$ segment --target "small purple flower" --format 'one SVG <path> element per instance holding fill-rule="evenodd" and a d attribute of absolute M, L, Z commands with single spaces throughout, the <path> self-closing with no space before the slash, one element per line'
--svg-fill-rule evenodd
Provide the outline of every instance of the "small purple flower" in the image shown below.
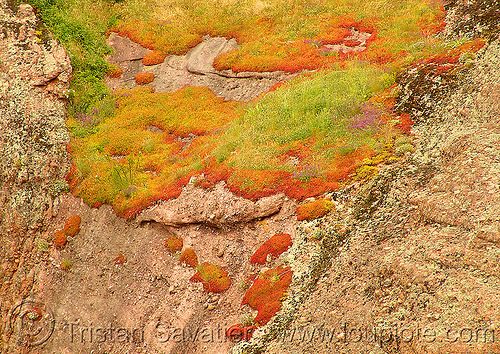
<path fill-rule="evenodd" d="M 306 39 L 305 38 L 304 43 L 311 44 L 317 47 L 319 47 L 323 45 L 322 41 L 314 39 Z"/>
<path fill-rule="evenodd" d="M 362 131 L 368 129 L 377 128 L 380 124 L 380 117 L 384 112 L 384 110 L 375 106 L 371 104 L 363 103 L 360 109 L 361 111 L 360 113 L 352 117 L 349 124 L 347 128 L 349 132 L 354 133 L 357 135 Z"/>
<path fill-rule="evenodd" d="M 83 113 L 78 113 L 76 114 L 76 118 L 79 123 L 82 127 L 91 128 L 98 124 L 100 120 L 100 119 L 96 114 L 95 112 L 99 112 L 99 110 L 97 109 L 93 109 L 93 113 L 89 114 Z"/>
<path fill-rule="evenodd" d="M 157 24 L 160 28 L 161 27 L 167 24 L 171 24 L 172 22 L 173 21 L 164 20 L 162 21 L 158 21 Z"/>
<path fill-rule="evenodd" d="M 321 56 L 326 56 L 330 54 L 333 50 L 334 49 L 326 47 L 322 47 L 318 49 L 318 54 Z"/>
<path fill-rule="evenodd" d="M 300 168 L 297 172 L 293 173 L 291 177 L 299 180 L 307 182 L 308 181 L 312 178 L 318 177 L 319 175 L 319 170 L 317 166 L 306 164 Z"/>

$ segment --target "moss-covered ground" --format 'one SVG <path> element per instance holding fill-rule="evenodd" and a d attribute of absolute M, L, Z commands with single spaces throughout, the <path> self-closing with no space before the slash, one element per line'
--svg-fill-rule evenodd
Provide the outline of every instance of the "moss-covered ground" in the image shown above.
<path fill-rule="evenodd" d="M 287 0 L 249 1 L 139 0 L 31 0 L 48 27 L 69 51 L 74 67 L 72 90 L 68 95 L 69 107 L 68 127 L 72 135 L 70 151 L 73 164 L 68 177 L 71 191 L 94 207 L 104 203 L 112 204 L 119 215 L 129 217 L 156 201 L 177 197 L 191 176 L 204 174 L 207 186 L 224 179 L 233 193 L 254 199 L 281 191 L 298 200 L 333 190 L 358 170 L 367 177 L 377 174 L 372 162 L 367 173 L 366 161 L 384 161 L 394 155 L 393 143 L 398 135 L 408 133 L 411 118 L 393 113 L 396 75 L 402 68 L 429 60 L 439 61 L 440 70 L 446 70 L 466 53 L 476 51 L 478 46 L 464 45 L 466 40 L 451 43 L 442 41 L 436 35 L 444 26 L 445 11 L 441 1 L 411 0 L 403 1 Z M 218 56 L 213 65 L 218 69 L 231 69 L 235 71 L 270 71 L 303 72 L 299 77 L 248 103 L 223 101 L 206 88 L 186 87 L 174 93 L 156 93 L 147 87 L 111 92 L 104 83 L 105 75 L 117 76 L 116 68 L 105 62 L 105 55 L 111 53 L 104 40 L 110 31 L 116 31 L 153 50 L 153 54 L 144 59 L 145 65 L 160 62 L 169 54 L 183 54 L 202 41 L 204 34 L 236 38 L 241 48 Z M 363 51 L 344 53 L 334 51 L 327 45 L 342 44 L 353 47 L 360 44 L 348 39 L 353 30 L 370 34 Z M 189 145 L 182 141 L 187 137 L 193 138 Z"/>

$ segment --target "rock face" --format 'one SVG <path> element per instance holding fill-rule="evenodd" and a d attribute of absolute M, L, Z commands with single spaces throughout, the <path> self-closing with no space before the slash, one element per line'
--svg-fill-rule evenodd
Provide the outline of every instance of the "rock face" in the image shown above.
<path fill-rule="evenodd" d="M 114 53 L 109 57 L 109 61 L 115 64 L 121 63 L 129 61 L 141 60 L 145 55 L 152 51 L 146 48 L 145 48 L 125 37 L 119 36 L 116 32 L 111 32 L 108 38 L 107 43 L 110 47 L 114 49 Z"/>
<path fill-rule="evenodd" d="M 255 202 L 239 197 L 234 196 L 229 190 L 225 189 L 223 183 L 219 183 L 213 191 L 208 191 L 188 185 L 177 199 L 166 201 L 156 206 L 146 210 L 137 217 L 136 221 L 140 223 L 150 221 L 154 221 L 169 226 L 181 226 L 191 224 L 205 224 L 218 227 L 229 226 L 241 223 L 249 222 L 260 218 L 264 218 L 279 212 L 286 199 L 285 194 L 280 194 L 268 197 L 262 198 Z"/>
<path fill-rule="evenodd" d="M 298 74 L 286 74 L 282 72 L 245 72 L 235 73 L 230 70 L 218 71 L 212 65 L 215 58 L 222 53 L 239 48 L 235 39 L 228 40 L 224 38 L 205 36 L 203 41 L 184 55 L 168 55 L 162 64 L 148 66 L 144 66 L 141 60 L 149 51 L 128 39 L 112 33 L 107 42 L 114 50 L 114 54 L 108 58 L 109 62 L 117 65 L 124 72 L 120 78 L 107 78 L 107 84 L 112 88 L 132 88 L 136 86 L 134 79 L 135 75 L 144 72 L 149 72 L 155 74 L 155 79 L 149 86 L 153 87 L 156 92 L 171 92 L 186 86 L 205 86 L 210 88 L 216 95 L 229 100 L 247 101 L 253 99 L 266 92 L 277 82 L 289 80 Z"/>
<path fill-rule="evenodd" d="M 56 184 L 65 174 L 67 165 L 65 147 L 70 139 L 64 123 L 65 108 L 64 99 L 67 92 L 72 71 L 69 59 L 64 49 L 57 40 L 49 38 L 44 41 L 36 36 L 37 22 L 32 7 L 28 5 L 20 5 L 16 16 L 4 6 L 0 17 L 5 29 L 0 36 L 0 109 L 1 113 L 0 126 L 1 137 L 0 186 L 3 193 L 5 206 L 21 216 L 24 224 L 43 218 L 43 213 L 52 203 L 51 195 L 56 196 L 58 188 Z M 3 219 L 8 220 L 12 215 L 4 212 Z"/>
<path fill-rule="evenodd" d="M 71 195 L 58 196 L 66 187 L 63 178 L 67 169 L 66 145 L 69 139 L 64 122 L 64 98 L 72 67 L 57 40 L 36 37 L 37 21 L 29 4 L 11 8 L 0 0 L 0 285 L 0 343 L 3 352 L 69 353 L 86 351 L 121 353 L 187 353 L 228 352 L 251 353 L 266 349 L 266 353 L 498 353 L 500 284 L 500 40 L 494 40 L 479 54 L 472 71 L 438 100 L 440 106 L 422 110 L 422 119 L 413 130 L 418 147 L 414 155 L 381 171 L 373 180 L 330 195 L 336 208 L 326 217 L 298 225 L 293 202 L 280 195 L 253 202 L 233 196 L 221 183 L 211 192 L 189 185 L 178 198 L 142 212 L 135 224 L 116 217 L 109 205 L 93 210 Z M 227 266 L 232 283 L 244 285 L 249 274 L 261 271 L 249 263 L 250 256 L 272 235 L 281 232 L 292 234 L 293 244 L 281 259 L 293 268 L 293 280 L 280 313 L 254 335 L 252 341 L 235 347 L 228 340 L 206 342 L 192 331 L 208 327 L 217 336 L 220 331 L 239 322 L 250 313 L 240 305 L 244 293 L 235 285 L 220 295 L 207 294 L 189 280 L 194 270 L 180 265 L 164 246 L 165 238 L 173 234 L 182 238 L 185 246 L 194 248 L 200 260 Z M 275 74 L 215 72 L 207 64 L 215 54 L 232 46 L 228 41 L 207 39 L 207 43 L 186 56 L 169 56 L 165 62 L 151 69 L 174 75 L 152 83 L 172 90 L 194 82 L 231 92 L 233 98 L 242 98 L 229 85 L 242 83 L 245 76 L 261 90 Z M 39 298 L 57 314 L 55 330 L 49 342 L 37 348 L 21 348 L 5 327 L 11 305 L 31 294 Z M 113 38 L 126 52 L 118 53 L 117 62 L 130 65 L 123 77 L 143 68 L 140 59 L 148 51 L 117 37 Z M 60 249 L 48 246 L 49 237 L 74 214 L 81 215 L 81 230 Z M 89 341 L 91 328 L 139 330 L 139 335 L 126 343 Z M 173 330 L 186 328 L 189 337 L 180 342 L 173 338 Z M 75 320 L 78 339 L 72 342 L 67 322 Z M 63 261 L 72 258 L 73 266 L 67 273 L 61 269 Z M 127 262 L 118 266 L 113 263 L 119 254 L 127 258 Z M 496 13 L 489 9 L 484 18 Z M 254 86 L 241 86 L 241 92 Z M 473 33 L 480 32 L 474 24 Z"/>
<path fill-rule="evenodd" d="M 500 259 L 500 99 L 500 37 L 480 52 L 471 72 L 460 81 L 457 89 L 418 126 L 414 128 L 418 144 L 417 151 L 399 166 L 392 166 L 361 188 L 350 193 L 338 201 L 345 205 L 323 222 L 323 233 L 332 228 L 337 236 L 347 240 L 333 260 L 332 265 L 310 296 L 293 316 L 296 320 L 274 340 L 266 342 L 268 353 L 471 353 L 498 352 L 498 304 L 500 300 L 498 263 Z"/>
<path fill-rule="evenodd" d="M 226 330 L 251 312 L 250 308 L 241 304 L 244 294 L 240 285 L 259 268 L 250 263 L 251 256 L 265 241 L 278 232 L 289 233 L 294 240 L 297 223 L 294 213 L 294 202 L 290 200 L 285 202 L 278 213 L 264 219 L 218 228 L 201 224 L 186 224 L 173 227 L 155 223 L 137 224 L 116 216 L 111 206 L 103 205 L 99 209 L 87 207 L 79 198 L 67 194 L 62 196 L 58 214 L 48 227 L 48 234 L 64 226 L 66 219 L 72 215 L 81 215 L 80 232 L 73 238 L 68 237 L 68 242 L 62 249 L 50 248 L 45 262 L 37 270 L 34 292 L 36 298 L 41 300 L 55 313 L 56 327 L 50 339 L 42 346 L 35 347 L 38 353 L 76 353 L 86 351 L 117 353 L 229 353 L 234 343 L 224 338 Z M 181 264 L 178 255 L 171 254 L 165 245 L 165 240 L 173 235 L 183 239 L 184 250 L 191 248 L 195 251 L 199 262 L 225 267 L 232 284 L 228 290 L 219 294 L 206 293 L 201 283 L 188 281 L 197 271 Z M 142 338 L 123 342 L 108 340 L 102 343 L 95 340 L 91 343 L 87 332 L 83 334 L 85 343 L 81 341 L 82 330 L 92 327 L 109 327 L 130 329 L 138 328 Z M 201 331 L 196 340 L 180 341 L 173 337 L 177 327 L 191 332 L 205 327 L 213 331 L 217 339 L 209 343 L 200 340 Z M 69 271 L 60 270 L 61 261 L 69 258 L 73 261 Z M 73 342 L 66 321 L 80 324 L 74 328 Z M 116 258 L 121 254 L 128 260 L 116 266 Z M 265 265 L 273 267 L 278 260 L 274 260 Z M 226 201 L 227 194 L 217 194 Z M 198 199 L 190 202 L 200 204 Z"/>
<path fill-rule="evenodd" d="M 30 5 L 23 5 L 8 7 L 6 1 L 0 0 L 0 226 L 0 299 L 0 342 L 8 343 L 8 333 L 4 332 L 7 313 L 13 303 L 27 296 L 30 292 L 35 278 L 34 267 L 37 255 L 35 239 L 40 236 L 40 229 L 46 217 L 50 217 L 57 207 L 58 195 L 68 189 L 64 179 L 68 165 L 65 147 L 69 140 L 68 132 L 65 126 L 65 105 L 63 99 L 69 86 L 72 69 L 69 59 L 64 49 L 55 39 L 37 37 L 38 25 L 33 9 Z"/>
<path fill-rule="evenodd" d="M 186 68 L 189 72 L 202 75 L 211 73 L 216 74 L 217 72 L 212 65 L 215 58 L 219 55 L 226 52 L 237 49 L 238 45 L 235 39 L 226 40 L 225 38 L 219 37 L 206 37 L 208 38 L 191 50 L 189 52 L 186 56 Z"/>
<path fill-rule="evenodd" d="M 33 9 L 30 5 L 24 4 L 19 6 L 16 17 L 5 18 L 2 20 L 5 31 L 0 34 L 4 57 L 7 62 L 12 62 L 18 60 L 16 69 L 20 74 L 20 78 L 30 81 L 28 85 L 37 86 L 42 86 L 49 85 L 48 90 L 56 93 L 61 94 L 62 90 L 66 89 L 72 74 L 72 67 L 67 53 L 57 40 L 49 38 L 42 39 L 36 35 L 37 27 L 37 21 Z"/>
<path fill-rule="evenodd" d="M 33 75 L 34 83 L 35 86 L 41 86 L 49 84 L 52 80 L 57 80 L 61 82 L 60 88 L 65 89 L 71 77 L 72 69 L 68 55 L 62 46 L 55 40 L 50 40 L 45 47 L 40 45 L 33 44 L 33 49 L 39 56 Z"/>

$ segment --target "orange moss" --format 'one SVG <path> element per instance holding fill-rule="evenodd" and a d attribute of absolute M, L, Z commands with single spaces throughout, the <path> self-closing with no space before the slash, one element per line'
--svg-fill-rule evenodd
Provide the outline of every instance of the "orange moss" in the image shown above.
<path fill-rule="evenodd" d="M 333 204 L 330 200 L 326 199 L 318 199 L 318 200 L 300 205 L 297 209 L 297 219 L 298 221 L 315 219 L 323 216 L 327 214 L 332 208 Z"/>
<path fill-rule="evenodd" d="M 286 84 L 283 82 L 279 81 L 272 85 L 268 91 L 268 93 L 271 92 L 275 91 L 281 87 L 284 87 Z"/>
<path fill-rule="evenodd" d="M 91 206 L 98 206 L 104 203 L 112 203 L 116 213 L 121 217 L 132 218 L 141 210 L 157 200 L 167 200 L 179 196 L 182 189 L 193 175 L 199 175 L 212 160 L 208 158 L 220 138 L 215 132 L 237 116 L 241 103 L 224 101 L 206 87 L 188 87 L 173 93 L 154 94 L 149 87 L 138 87 L 130 91 L 119 91 L 116 97 L 118 105 L 115 116 L 109 118 L 101 124 L 98 132 L 81 138 L 74 138 L 71 144 L 73 163 L 66 178 L 72 192 L 81 197 Z M 176 140 L 180 137 L 186 137 L 191 133 L 198 135 L 187 149 L 180 151 L 186 145 Z M 108 158 L 114 155 L 128 155 L 127 159 L 117 162 Z M 129 179 L 120 181 L 116 178 L 117 171 L 123 176 L 125 171 Z M 149 125 L 158 127 L 163 131 L 155 132 L 148 130 Z M 134 186 L 134 193 L 125 193 L 130 186 Z M 77 166 L 87 167 L 87 171 L 78 170 Z M 130 166 L 129 159 L 133 160 L 134 164 Z M 212 165 L 217 166 L 214 159 Z"/>
<path fill-rule="evenodd" d="M 269 254 L 275 257 L 277 257 L 289 248 L 292 244 L 291 235 L 283 233 L 278 233 L 273 236 L 262 245 L 254 254 L 250 259 L 250 263 L 254 264 L 256 263 L 261 264 L 265 263 Z"/>
<path fill-rule="evenodd" d="M 115 211 L 121 217 L 132 218 L 144 208 L 156 201 L 178 197 L 190 178 L 204 173 L 205 179 L 198 181 L 198 186 L 210 189 L 218 182 L 224 180 L 233 193 L 253 200 L 281 192 L 294 199 L 300 200 L 337 189 L 338 183 L 358 168 L 362 160 L 373 153 L 369 148 L 363 147 L 347 155 L 339 155 L 328 161 L 323 161 L 320 167 L 321 173 L 304 178 L 296 176 L 312 159 L 317 152 L 314 148 L 317 140 L 295 141 L 276 149 L 283 152 L 276 157 L 276 162 L 287 163 L 291 156 L 298 158 L 299 165 L 294 173 L 281 170 L 239 170 L 217 161 L 213 153 L 220 143 L 221 134 L 217 133 L 224 125 L 238 117 L 240 104 L 219 99 L 207 88 L 189 87 L 173 93 L 155 94 L 148 87 L 139 87 L 131 91 L 120 91 L 117 97 L 117 116 L 106 120 L 99 132 L 75 141 L 71 144 L 73 158 L 92 162 L 89 172 L 80 172 L 73 163 L 67 177 L 72 192 L 82 197 L 92 206 L 98 206 L 104 203 L 112 203 Z M 133 167 L 136 177 L 124 186 L 113 185 L 113 173 L 118 169 L 128 169 L 128 158 L 120 162 L 112 161 L 104 156 L 127 155 L 138 162 Z M 183 151 L 184 144 L 178 141 L 179 137 L 187 137 L 190 132 L 197 135 L 189 147 Z M 149 126 L 157 126 L 162 131 L 150 132 Z M 135 190 L 133 194 L 125 192 L 131 188 Z M 151 148 L 144 147 L 149 140 Z M 91 152 L 93 159 L 87 158 Z"/>
<path fill-rule="evenodd" d="M 362 164 L 363 159 L 367 158 L 371 158 L 373 156 L 373 152 L 370 148 L 365 146 L 366 147 L 361 147 L 357 150 L 344 156 L 342 156 L 337 159 L 328 166 L 327 179 L 331 181 L 339 181 L 344 180 L 348 178 L 350 174 L 354 173 Z"/>
<path fill-rule="evenodd" d="M 283 154 L 284 161 L 290 157 L 296 157 L 300 159 L 300 160 L 304 160 L 306 158 L 311 155 L 312 151 L 311 146 L 312 146 L 314 142 L 307 142 L 307 143 L 300 141 L 293 141 L 287 146 L 282 146 L 284 147 L 282 148 L 287 150 Z"/>
<path fill-rule="evenodd" d="M 121 265 L 127 262 L 127 258 L 122 254 L 121 253 L 115 258 L 114 263 L 116 265 Z"/>
<path fill-rule="evenodd" d="M 340 44 L 344 41 L 346 37 L 351 35 L 351 32 L 346 28 L 329 25 L 326 31 L 318 35 L 316 38 L 318 40 L 323 44 L 327 44 L 336 45 Z"/>
<path fill-rule="evenodd" d="M 186 137 L 191 133 L 197 135 L 203 135 L 214 131 L 235 118 L 238 112 L 237 108 L 242 104 L 237 102 L 228 102 L 217 96 L 207 87 L 186 87 L 171 93 L 153 93 L 151 87 L 139 87 L 131 91 L 124 91 L 118 98 L 118 111 L 114 123 L 122 127 L 139 129 L 143 132 L 148 125 L 152 125 L 160 127 L 168 133 Z M 128 124 L 122 124 L 124 119 Z"/>
<path fill-rule="evenodd" d="M 379 64 L 402 59 L 392 53 L 393 49 L 406 45 L 410 45 L 424 36 L 434 35 L 445 27 L 445 17 L 444 0 L 430 2 L 425 1 L 407 2 L 390 12 L 382 11 L 371 4 L 357 4 L 351 7 L 352 13 L 334 17 L 325 9 L 330 8 L 334 3 L 325 4 L 324 9 L 315 14 L 307 13 L 306 8 L 318 4 L 297 4 L 273 14 L 273 9 L 266 10 L 267 14 L 257 12 L 253 15 L 242 16 L 238 11 L 234 11 L 223 5 L 203 5 L 197 3 L 182 10 L 178 20 L 158 21 L 158 16 L 150 16 L 149 21 L 131 17 L 120 22 L 111 29 L 154 51 L 143 58 L 144 66 L 161 63 L 167 54 L 183 54 L 202 41 L 203 35 L 218 36 L 237 39 L 240 49 L 224 53 L 215 59 L 214 67 L 220 70 L 231 69 L 236 72 L 243 71 L 261 71 L 284 70 L 288 72 L 296 72 L 306 69 L 314 70 L 358 56 Z M 367 41 L 367 45 L 375 44 L 383 46 L 385 50 L 364 57 L 359 53 L 351 53 L 347 55 L 323 57 L 317 46 L 328 44 L 342 44 L 350 34 L 351 28 L 372 34 Z M 357 45 L 355 41 L 347 40 L 346 45 Z M 406 16 L 404 24 L 400 23 L 401 16 Z M 302 43 L 305 41 L 313 41 L 312 45 Z M 301 30 L 293 30 L 298 26 L 302 26 Z M 308 37 L 307 33 L 318 33 Z"/>
<path fill-rule="evenodd" d="M 133 41 L 141 44 L 142 46 L 151 50 L 154 50 L 155 45 L 152 39 L 140 34 L 140 27 L 145 25 L 145 22 L 140 23 L 136 19 L 133 26 L 121 25 L 123 26 L 117 27 L 115 26 L 111 28 L 111 32 L 117 32 L 119 36 L 127 37 Z"/>
<path fill-rule="evenodd" d="M 290 172 L 276 170 L 272 171 L 261 171 L 235 170 L 228 180 L 228 189 L 235 194 L 251 200 L 255 200 L 281 192 L 292 198 L 299 200 L 309 197 L 319 195 L 338 188 L 338 179 L 329 181 L 323 178 L 316 177 L 304 182 L 294 178 Z"/>
<path fill-rule="evenodd" d="M 259 275 L 255 280 L 252 285 L 247 291 L 243 299 L 242 304 L 247 304 L 254 309 L 258 311 L 258 313 L 255 319 L 255 323 L 262 325 L 266 324 L 281 308 L 281 302 L 292 280 L 292 272 L 290 267 L 284 268 L 281 264 L 278 268 L 269 270 Z"/>
<path fill-rule="evenodd" d="M 57 230 L 55 234 L 54 241 L 54 245 L 56 248 L 60 248 L 64 246 L 67 242 L 67 238 L 63 230 Z"/>
<path fill-rule="evenodd" d="M 64 234 L 67 236 L 75 236 L 80 230 L 80 226 L 81 220 L 80 216 L 76 215 L 73 215 L 66 220 L 64 228 Z"/>
<path fill-rule="evenodd" d="M 164 61 L 167 55 L 164 53 L 156 50 L 151 52 L 150 52 L 143 57 L 142 62 L 145 66 L 148 66 L 160 64 Z"/>
<path fill-rule="evenodd" d="M 214 61 L 213 66 L 219 70 L 231 69 L 235 72 L 250 71 L 260 72 L 281 70 L 289 73 L 293 73 L 301 71 L 305 69 L 312 70 L 325 67 L 334 61 L 333 57 L 329 58 L 320 55 L 315 47 L 309 45 L 301 40 L 297 40 L 290 44 L 286 44 L 273 45 L 270 43 L 258 43 L 259 52 L 265 53 L 256 57 L 253 53 L 257 44 L 247 45 L 243 44 L 241 49 L 224 53 L 217 57 Z"/>
<path fill-rule="evenodd" d="M 209 181 L 214 184 L 221 181 L 227 181 L 232 174 L 234 170 L 230 167 L 222 164 L 218 164 L 215 160 L 215 158 L 209 158 L 208 163 L 203 172 L 205 177 Z"/>
<path fill-rule="evenodd" d="M 151 83 L 154 79 L 155 77 L 153 73 L 149 73 L 145 72 L 144 73 L 140 73 L 138 74 L 134 77 L 136 84 L 141 85 L 143 85 Z"/>
<path fill-rule="evenodd" d="M 409 134 L 411 129 L 411 127 L 414 123 L 411 117 L 408 113 L 402 113 L 400 117 L 400 121 L 401 123 L 396 126 L 396 127 L 400 129 L 402 133 L 407 134 Z"/>
<path fill-rule="evenodd" d="M 478 38 L 466 43 L 465 43 L 457 48 L 456 49 L 461 52 L 470 52 L 474 53 L 478 51 L 480 49 L 486 44 L 486 40 L 482 38 Z"/>
<path fill-rule="evenodd" d="M 446 19 L 446 12 L 443 5 L 439 5 L 434 8 L 432 13 L 425 15 L 418 21 L 418 25 L 422 34 L 425 36 L 429 36 L 434 35 L 442 31 L 446 26 L 445 17 Z"/>
<path fill-rule="evenodd" d="M 82 180 L 79 176 L 78 173 L 78 169 L 74 163 L 74 161 L 70 166 L 69 170 L 66 176 L 65 177 L 66 182 L 68 183 L 68 187 L 73 191 L 78 187 Z M 72 152 L 67 151 L 72 154 L 74 153 Z M 68 146 L 71 145 L 70 143 Z"/>
<path fill-rule="evenodd" d="M 136 216 L 141 211 L 145 208 L 151 205 L 154 201 L 162 199 L 151 195 L 144 189 L 139 190 L 135 193 L 133 197 L 127 197 L 126 192 L 133 187 L 129 187 L 125 192 L 118 195 L 113 201 L 113 208 L 116 214 L 121 217 L 125 218 L 129 220 Z"/>
<path fill-rule="evenodd" d="M 356 21 L 352 16 L 339 16 L 341 17 L 332 18 L 323 31 L 314 38 L 324 44 L 331 44 L 335 45 L 344 43 L 347 46 L 352 47 L 361 44 L 360 40 L 345 39 L 351 35 L 350 29 L 354 29 L 361 32 L 366 32 L 371 34 L 366 43 L 367 46 L 375 40 L 377 36 L 376 26 L 374 25 L 375 19 L 367 19 L 360 21 Z"/>
<path fill-rule="evenodd" d="M 181 193 L 182 192 L 182 188 L 187 185 L 191 176 L 191 174 L 180 177 L 175 183 L 174 183 L 161 190 L 159 194 L 158 193 L 159 200 L 168 200 L 173 198 L 177 198 Z"/>
<path fill-rule="evenodd" d="M 113 200 L 114 206 L 114 210 L 118 216 L 128 219 L 133 219 L 141 211 L 145 208 L 151 205 L 156 201 L 161 200 L 169 200 L 173 198 L 177 198 L 181 193 L 183 187 L 187 185 L 192 174 L 188 174 L 179 178 L 179 179 L 173 182 L 164 182 L 152 195 L 148 194 L 144 191 L 141 195 L 128 199 L 121 195 Z"/>
<path fill-rule="evenodd" d="M 196 187 L 208 190 L 212 190 L 214 187 L 215 186 L 214 183 L 209 180 L 205 178 L 202 179 L 198 180 L 197 180 L 195 184 Z"/>
<path fill-rule="evenodd" d="M 228 187 L 230 191 L 239 196 L 249 199 L 254 200 L 274 194 L 277 188 L 287 177 L 289 173 L 282 171 L 264 171 L 242 170 L 235 170 L 228 180 Z"/>
<path fill-rule="evenodd" d="M 111 65 L 110 69 L 108 71 L 107 75 L 111 78 L 118 78 L 122 76 L 123 72 L 123 70 L 119 67 L 115 65 Z"/>
<path fill-rule="evenodd" d="M 181 261 L 192 267 L 194 267 L 198 266 L 198 261 L 197 256 L 193 248 L 187 248 L 181 253 L 180 260 Z"/>
<path fill-rule="evenodd" d="M 389 63 L 394 61 L 398 58 L 400 59 L 406 57 L 406 53 L 402 52 L 394 54 L 387 50 L 386 48 L 379 47 L 369 51 L 364 51 L 359 53 L 353 52 L 344 53 L 340 53 L 340 58 L 346 59 L 350 57 L 354 57 L 356 56 L 373 63 L 381 65 Z"/>
<path fill-rule="evenodd" d="M 345 54 L 340 52 L 336 55 L 330 55 L 327 50 L 322 51 L 322 46 L 329 44 L 339 44 L 344 43 L 349 46 L 361 45 L 360 41 L 345 39 L 351 35 L 350 27 L 372 34 L 366 43 L 367 46 L 377 39 L 377 33 L 373 18 L 360 21 L 356 21 L 352 17 L 344 16 L 338 18 L 333 18 L 330 23 L 323 27 L 318 34 L 312 38 L 299 38 L 290 43 L 271 42 L 265 42 L 254 40 L 249 43 L 243 43 L 240 49 L 224 53 L 215 59 L 213 65 L 217 70 L 225 70 L 230 69 L 235 72 L 248 71 L 255 71 L 259 72 L 280 70 L 290 73 L 294 73 L 306 70 L 315 70 L 328 67 L 334 63 L 362 54 L 358 52 L 353 52 Z M 381 57 L 374 57 L 380 61 Z M 256 50 L 260 55 L 255 55 Z"/>
<path fill-rule="evenodd" d="M 179 237 L 173 236 L 169 237 L 168 237 L 165 242 L 165 245 L 170 252 L 173 253 L 180 252 L 183 246 L 183 239 Z"/>
<path fill-rule="evenodd" d="M 284 171 L 264 171 L 242 170 L 235 170 L 228 180 L 228 187 L 231 192 L 248 199 L 254 200 L 274 194 L 278 188 L 282 183 L 290 174 Z"/>
<path fill-rule="evenodd" d="M 360 45 L 361 43 L 361 41 L 360 40 L 350 39 L 349 40 L 345 40 L 344 44 L 349 47 L 355 47 Z"/>
<path fill-rule="evenodd" d="M 460 46 L 432 56 L 421 61 L 421 63 L 428 64 L 437 64 L 437 69 L 442 71 L 445 67 L 448 71 L 449 70 L 454 68 L 454 66 L 449 64 L 459 64 L 460 56 L 464 53 L 474 53 L 483 47 L 485 43 L 485 39 L 476 39 Z"/>
<path fill-rule="evenodd" d="M 376 33 L 376 29 L 375 22 L 378 21 L 374 18 L 368 18 L 360 21 L 356 20 L 350 14 L 345 16 L 341 16 L 337 18 L 332 18 L 332 23 L 337 25 L 338 27 L 345 28 L 353 28 L 361 32 L 366 32 L 372 34 Z"/>
<path fill-rule="evenodd" d="M 196 266 L 197 273 L 190 278 L 190 281 L 194 282 L 197 281 L 202 282 L 204 290 L 207 292 L 220 293 L 226 290 L 230 287 L 231 282 L 228 276 L 228 272 L 222 267 L 210 264 L 205 262 L 200 266 Z"/>
<path fill-rule="evenodd" d="M 288 196 L 299 201 L 309 197 L 317 196 L 325 193 L 331 191 L 338 189 L 339 185 L 338 180 L 334 180 L 328 181 L 328 179 L 318 178 L 313 178 L 307 182 L 302 182 L 292 179 L 286 184 L 291 186 L 283 190 L 286 194 Z"/>

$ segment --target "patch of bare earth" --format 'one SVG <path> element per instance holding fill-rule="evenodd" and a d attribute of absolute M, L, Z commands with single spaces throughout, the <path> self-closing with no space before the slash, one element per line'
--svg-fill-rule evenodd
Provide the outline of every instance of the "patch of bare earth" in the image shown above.
<path fill-rule="evenodd" d="M 40 348 L 41 352 L 71 353 L 85 351 L 124 353 L 202 353 L 229 352 L 233 344 L 224 336 L 228 327 L 241 322 L 242 317 L 252 315 L 252 309 L 240 305 L 244 294 L 243 281 L 260 268 L 249 264 L 250 257 L 261 244 L 277 232 L 291 233 L 294 238 L 296 221 L 294 203 L 281 197 L 255 203 L 233 196 L 219 184 L 214 191 L 204 191 L 191 186 L 186 187 L 180 197 L 145 211 L 135 222 L 117 218 L 109 205 L 92 210 L 78 199 L 67 195 L 61 201 L 57 215 L 47 233 L 51 233 L 63 226 L 66 218 L 72 215 L 80 215 L 82 219 L 81 231 L 61 250 L 51 248 L 50 256 L 39 268 L 35 295 L 54 311 L 57 325 L 50 340 Z M 203 291 L 202 284 L 188 281 L 196 271 L 179 263 L 178 255 L 171 255 L 164 245 L 166 238 L 173 235 L 183 238 L 184 246 L 194 248 L 200 262 L 207 262 L 226 267 L 232 284 L 228 291 L 218 294 L 210 294 Z M 231 216 L 242 215 L 244 223 L 216 221 L 212 213 L 221 210 L 231 211 Z M 129 330 L 130 340 L 117 340 L 118 329 Z M 63 259 L 71 260 L 72 265 L 69 271 L 60 270 Z M 127 260 L 123 265 L 115 265 L 115 259 L 121 253 Z M 90 334 L 90 329 L 106 331 L 105 338 Z M 194 220 L 197 213 L 208 217 Z M 168 219 L 167 215 L 173 215 L 175 221 Z"/>

